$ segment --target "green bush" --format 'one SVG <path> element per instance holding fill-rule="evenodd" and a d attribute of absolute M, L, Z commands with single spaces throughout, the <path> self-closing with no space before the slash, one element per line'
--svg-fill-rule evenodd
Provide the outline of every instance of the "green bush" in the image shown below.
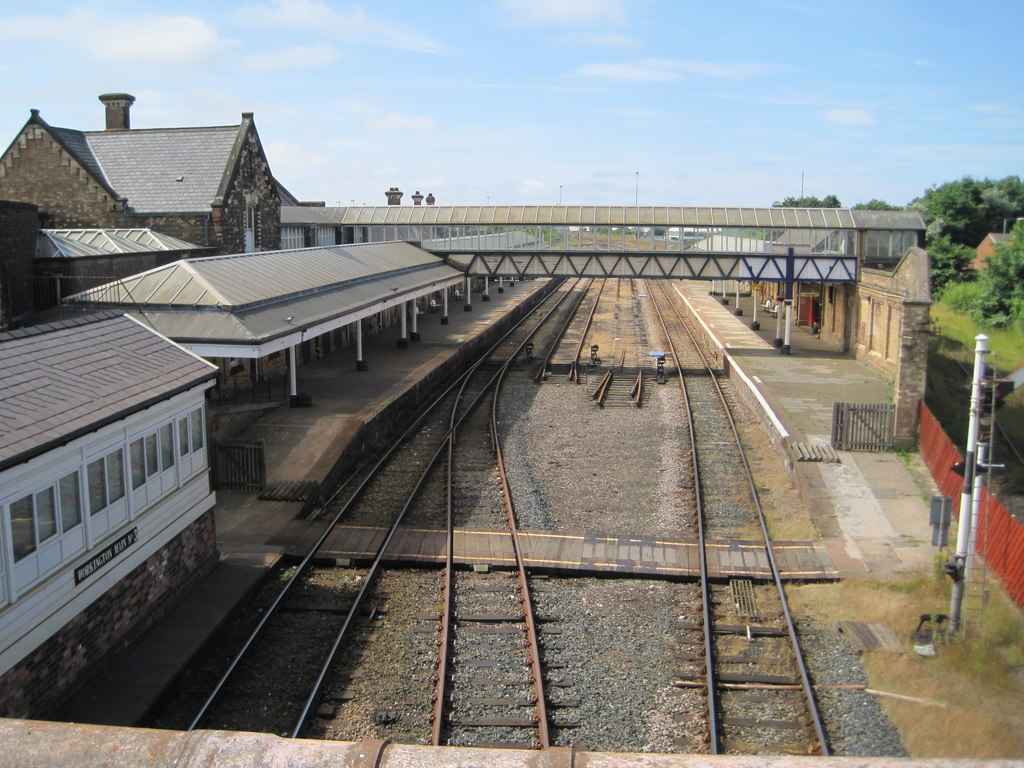
<path fill-rule="evenodd" d="M 971 282 L 955 282 L 947 284 L 941 293 L 941 301 L 954 311 L 972 315 L 976 312 L 984 292 L 984 286 L 979 282 L 973 281 Z"/>

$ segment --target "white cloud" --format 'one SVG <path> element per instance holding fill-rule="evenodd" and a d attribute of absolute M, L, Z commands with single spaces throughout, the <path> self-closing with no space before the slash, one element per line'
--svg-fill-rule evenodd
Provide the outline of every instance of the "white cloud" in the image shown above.
<path fill-rule="evenodd" d="M 237 45 L 237 41 L 221 37 L 213 26 L 196 17 L 149 14 L 135 17 L 127 16 L 116 17 L 102 16 L 88 10 L 73 9 L 62 17 L 27 16 L 0 18 L 0 24 L 7 38 L 63 46 L 101 62 L 127 64 L 134 67 L 150 65 L 167 66 L 205 66 L 219 60 L 222 55 Z"/>
<path fill-rule="evenodd" d="M 518 194 L 524 197 L 529 197 L 545 189 L 546 185 L 544 183 L 534 180 L 527 179 L 520 182 L 517 188 Z"/>
<path fill-rule="evenodd" d="M 567 26 L 586 25 L 601 23 L 621 24 L 625 22 L 626 16 L 624 0 L 502 0 L 501 5 L 519 20 L 531 23 L 551 24 Z"/>
<path fill-rule="evenodd" d="M 339 103 L 339 107 L 342 114 L 357 119 L 362 129 L 377 131 L 428 131 L 438 126 L 437 120 L 427 116 L 419 116 L 397 111 L 387 111 L 375 104 L 356 100 L 346 100 Z"/>
<path fill-rule="evenodd" d="M 413 28 L 393 19 L 371 16 L 360 5 L 354 4 L 342 11 L 321 0 L 270 0 L 266 3 L 256 2 L 244 6 L 236 15 L 240 22 L 276 30 L 287 29 L 303 31 L 344 43 L 354 43 L 436 54 L 448 53 L 448 47 Z"/>
<path fill-rule="evenodd" d="M 823 111 L 821 114 L 822 119 L 830 123 L 847 126 L 862 126 L 875 124 L 877 121 L 875 114 L 872 110 L 857 108 L 834 108 Z"/>
<path fill-rule="evenodd" d="M 699 76 L 720 79 L 745 80 L 765 74 L 777 67 L 755 62 L 743 62 L 725 63 L 646 58 L 626 63 L 605 63 L 583 65 L 577 69 L 577 74 L 585 76 L 641 82 L 675 82 L 687 76 Z"/>
<path fill-rule="evenodd" d="M 339 57 L 339 52 L 333 45 L 323 42 L 319 42 L 308 46 L 295 46 L 269 51 L 251 54 L 246 57 L 247 71 L 272 72 L 286 70 L 306 70 L 315 69 L 326 66 L 336 61 Z"/>

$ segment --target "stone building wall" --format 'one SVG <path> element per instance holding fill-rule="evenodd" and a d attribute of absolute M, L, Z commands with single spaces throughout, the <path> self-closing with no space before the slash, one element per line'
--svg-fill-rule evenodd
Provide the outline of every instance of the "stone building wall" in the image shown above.
<path fill-rule="evenodd" d="M 58 632 L 0 678 L 0 717 L 45 719 L 59 715 L 60 707 L 75 691 L 88 684 L 88 676 L 100 670 L 106 658 L 129 645 L 181 598 L 192 586 L 212 569 L 218 558 L 215 535 L 214 512 L 210 510 L 110 589 L 102 597 L 72 619 Z"/>
<path fill-rule="evenodd" d="M 890 375 L 894 384 L 893 397 L 896 408 L 895 437 L 899 445 L 912 445 L 916 443 L 918 403 L 923 399 L 926 385 L 931 296 L 930 291 L 930 268 L 928 253 L 917 247 L 911 248 L 893 271 L 862 268 L 855 296 L 855 329 L 854 352 L 857 357 Z"/>

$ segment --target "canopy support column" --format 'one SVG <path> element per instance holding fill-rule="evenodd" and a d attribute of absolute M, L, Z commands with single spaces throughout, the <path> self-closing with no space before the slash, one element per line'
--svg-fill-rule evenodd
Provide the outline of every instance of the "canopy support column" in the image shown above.
<path fill-rule="evenodd" d="M 368 371 L 368 366 L 363 357 L 362 317 L 355 322 L 356 328 L 356 371 Z"/>
<path fill-rule="evenodd" d="M 400 336 L 396 343 L 397 348 L 404 349 L 408 347 L 409 341 L 407 331 L 407 323 L 408 303 L 407 301 L 400 304 Z"/>
<path fill-rule="evenodd" d="M 411 302 L 411 329 L 409 337 L 412 342 L 419 341 L 421 337 L 418 331 L 418 316 L 420 311 L 415 298 Z"/>
<path fill-rule="evenodd" d="M 450 290 L 446 286 L 442 291 L 442 315 L 440 321 L 440 325 L 448 325 L 449 323 L 448 295 Z"/>
<path fill-rule="evenodd" d="M 290 407 L 297 407 L 298 403 L 297 376 L 297 359 L 296 355 L 298 346 L 294 344 L 289 347 L 289 359 L 288 363 L 289 371 L 289 401 Z"/>
<path fill-rule="evenodd" d="M 466 275 L 465 280 L 465 298 L 464 311 L 472 311 L 471 298 L 471 284 L 469 275 Z"/>

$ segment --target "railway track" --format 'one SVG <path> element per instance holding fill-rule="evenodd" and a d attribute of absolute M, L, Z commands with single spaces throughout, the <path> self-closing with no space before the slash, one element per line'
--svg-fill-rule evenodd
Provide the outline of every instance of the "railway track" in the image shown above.
<path fill-rule="evenodd" d="M 688 517 L 694 492 L 724 521 L 708 527 L 718 538 L 753 537 L 758 528 L 746 490 L 729 484 L 743 471 L 737 463 L 709 476 L 697 460 L 689 471 L 679 468 L 681 454 L 721 465 L 737 450 L 724 444 L 725 424 L 701 398 L 698 426 L 677 427 L 683 396 L 672 387 L 654 387 L 650 348 L 682 330 L 654 332 L 649 323 L 652 286 L 639 281 L 599 284 L 579 281 L 562 285 L 537 315 L 508 336 L 421 416 L 390 452 L 339 489 L 321 511 L 325 536 L 294 569 L 282 590 L 266 589 L 258 624 L 191 725 L 336 739 L 375 738 L 440 745 L 542 747 L 583 743 L 590 748 L 698 752 L 820 752 L 807 709 L 784 702 L 801 683 L 788 654 L 782 603 L 766 586 L 665 581 L 528 576 L 518 544 L 513 544 L 518 562 L 514 570 L 457 569 L 451 560 L 460 531 L 503 531 L 514 542 L 520 522 L 513 500 L 528 501 L 528 532 L 682 538 L 697 534 Z M 589 387 L 574 387 L 553 369 L 594 342 L 608 352 L 600 365 L 632 383 L 643 398 L 628 410 L 603 411 L 590 404 Z M 388 531 L 370 568 L 333 567 L 317 549 L 335 526 Z M 405 546 L 440 528 L 447 532 L 446 567 L 384 569 L 381 561 L 390 540 Z M 506 458 L 504 433 L 531 422 L 543 425 L 553 451 L 530 449 L 518 433 Z M 699 384 L 713 385 L 713 372 L 694 382 L 695 358 L 667 376 L 686 381 L 696 404 Z M 572 479 L 569 495 L 545 498 L 543 475 L 553 470 Z M 512 387 L 514 405 L 501 406 L 503 389 Z M 516 464 L 517 483 L 509 482 L 505 463 Z M 620 442 L 603 437 L 610 423 Z M 581 365 L 582 381 L 598 378 Z"/>
<path fill-rule="evenodd" d="M 655 308 L 672 355 L 689 416 L 699 541 L 701 548 L 701 615 L 680 622 L 679 630 L 692 649 L 678 687 L 700 687 L 705 692 L 707 711 L 707 741 L 710 752 L 829 754 L 824 729 L 774 555 L 765 517 L 726 397 L 714 371 L 664 286 L 653 286 Z M 756 526 L 765 546 L 773 578 L 771 586 L 756 586 L 748 581 L 734 581 L 726 585 L 712 584 L 708 578 L 705 549 L 709 534 L 727 537 L 749 536 L 751 524 Z"/>
<path fill-rule="evenodd" d="M 340 488 L 328 502 L 330 521 L 317 541 L 288 577 L 189 724 L 190 730 L 202 725 L 241 730 L 262 730 L 296 737 L 301 734 L 317 711 L 342 649 L 352 650 L 349 641 L 362 619 L 372 615 L 372 589 L 383 569 L 380 561 L 409 509 L 416 502 L 443 450 L 451 444 L 453 414 L 459 407 L 465 383 L 488 374 L 483 368 L 489 359 L 520 347 L 543 315 L 533 314 L 515 326 L 463 376 L 437 397 L 379 459 Z M 346 568 L 324 567 L 317 562 L 318 551 L 341 520 L 382 522 L 382 515 L 389 529 L 370 568 L 361 573 Z M 280 675 L 267 691 L 267 668 L 281 669 Z M 549 298 L 549 311 L 565 298 L 563 293 Z M 322 597 L 322 604 L 315 604 L 310 595 Z M 276 705 L 269 709 L 263 701 L 273 699 Z"/>

